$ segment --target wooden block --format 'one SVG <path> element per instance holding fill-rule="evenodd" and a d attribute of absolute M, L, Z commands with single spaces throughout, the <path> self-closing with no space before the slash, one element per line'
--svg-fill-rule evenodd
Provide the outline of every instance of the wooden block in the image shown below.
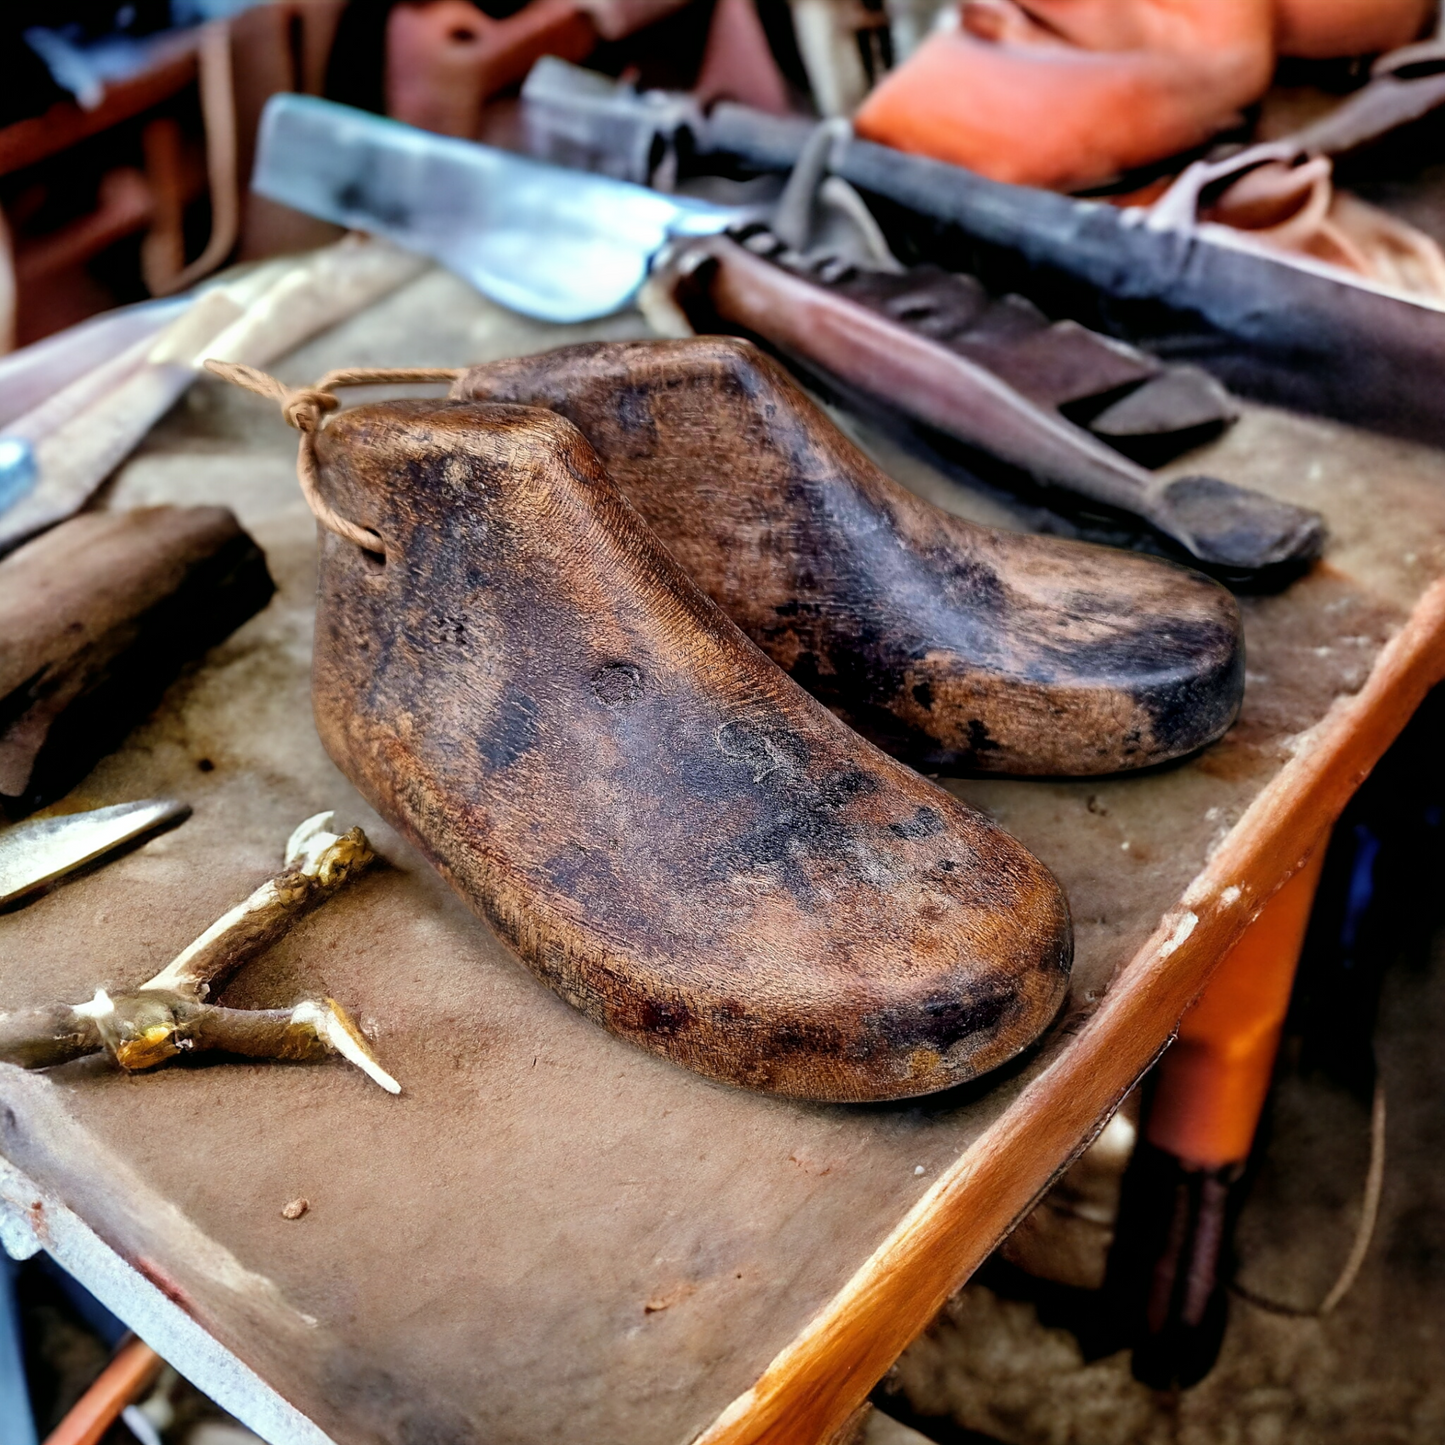
<path fill-rule="evenodd" d="M 22 816 L 62 795 L 151 710 L 184 664 L 200 656 L 264 606 L 275 590 L 261 552 L 227 508 L 165 506 L 120 513 L 81 515 L 37 538 L 0 563 L 0 808 L 11 816 Z"/>

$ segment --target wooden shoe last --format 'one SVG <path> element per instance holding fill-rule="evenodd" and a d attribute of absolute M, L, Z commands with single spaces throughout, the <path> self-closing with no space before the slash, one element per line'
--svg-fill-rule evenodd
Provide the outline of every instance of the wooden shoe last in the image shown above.
<path fill-rule="evenodd" d="M 923 1094 L 966 1080 L 1015 1056 L 1049 1024 L 1065 993 L 1073 944 L 1065 899 L 1049 871 L 1009 835 L 860 738 L 779 671 L 690 580 L 608 478 L 582 434 L 552 412 L 509 406 L 411 400 L 344 411 L 314 437 L 318 493 L 336 514 L 379 535 L 378 551 L 323 533 L 313 686 L 318 727 L 330 754 L 382 814 L 403 832 L 544 981 L 595 1021 L 643 1047 L 722 1081 L 819 1100 L 877 1100 Z"/>
<path fill-rule="evenodd" d="M 1243 689 L 1243 645 L 1238 607 L 1224 588 L 1196 573 L 1154 558 L 1055 539 L 989 530 L 944 513 L 890 480 L 814 406 L 778 365 L 744 341 L 710 337 L 674 342 L 595 343 L 473 368 L 457 382 L 454 394 L 549 407 L 574 422 L 595 447 L 610 475 L 687 572 L 780 666 L 860 731 L 911 764 L 1029 775 L 1094 775 L 1145 766 L 1190 753 L 1220 736 L 1236 716 Z"/>

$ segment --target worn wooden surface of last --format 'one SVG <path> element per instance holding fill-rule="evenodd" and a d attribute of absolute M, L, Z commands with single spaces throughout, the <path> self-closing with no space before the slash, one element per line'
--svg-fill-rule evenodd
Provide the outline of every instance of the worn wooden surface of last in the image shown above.
<path fill-rule="evenodd" d="M 571 420 L 595 447 L 610 476 L 699 586 L 785 671 L 886 751 L 920 769 L 1076 777 L 1135 769 L 1186 755 L 1220 736 L 1234 718 L 1244 686 L 1238 609 L 1222 586 L 1154 558 L 978 526 L 932 507 L 885 475 L 808 401 L 777 363 L 747 342 L 715 336 L 677 341 L 571 347 L 470 370 L 454 387 L 455 396 L 552 408 Z"/>
<path fill-rule="evenodd" d="M 370 803 L 447 877 L 465 901 L 555 991 L 612 1033 L 714 1079 L 799 1099 L 857 1103 L 920 1096 L 964 1083 L 1020 1055 L 1052 1021 L 1067 992 L 1071 943 L 1067 905 L 1055 879 L 1005 831 L 869 744 L 771 664 L 707 599 L 623 498 L 578 430 L 550 410 L 411 399 L 358 407 L 337 417 L 319 438 L 320 488 L 340 514 L 365 517 L 386 558 L 335 535 L 322 541 L 312 700 L 325 748 Z"/>
<path fill-rule="evenodd" d="M 1072 783 L 969 780 L 947 784 L 1012 830 L 1056 872 L 1071 897 L 1078 952 L 1070 1001 L 1042 1046 L 1005 1072 L 951 1093 L 900 1105 L 824 1106 L 758 1096 L 703 1079 L 605 1034 L 536 982 L 359 798 L 323 753 L 310 717 L 308 677 L 316 537 L 292 477 L 294 435 L 253 399 L 202 383 L 120 474 L 107 505 L 225 502 L 263 547 L 280 592 L 268 608 L 171 689 L 159 713 L 69 796 L 65 808 L 171 793 L 195 806 L 189 823 L 0 919 L 0 1008 L 136 984 L 276 867 L 290 828 L 324 806 L 367 829 L 388 864 L 309 919 L 227 989 L 226 1003 L 273 1006 L 326 992 L 360 1018 L 405 1093 L 393 1099 L 344 1066 L 225 1063 L 126 1078 L 85 1062 L 42 1077 L 0 1070 L 0 1149 L 336 1441 L 500 1445 L 582 1440 L 625 1445 L 823 1440 L 1123 1094 L 1234 936 L 1299 861 L 1444 664 L 1445 457 L 1329 424 L 1254 410 L 1207 456 L 1210 471 L 1325 512 L 1335 535 L 1322 566 L 1281 597 L 1245 599 L 1249 681 L 1242 719 L 1218 746 L 1183 766 L 1132 779 Z M 568 331 L 521 323 L 435 272 L 289 359 L 279 370 L 299 384 L 337 365 L 457 365 L 598 335 L 641 335 L 635 316 Z M 1007 519 L 876 440 L 874 454 L 900 480 L 984 521 Z M 281 1209 L 303 1195 L 311 1208 L 293 1221 Z"/>

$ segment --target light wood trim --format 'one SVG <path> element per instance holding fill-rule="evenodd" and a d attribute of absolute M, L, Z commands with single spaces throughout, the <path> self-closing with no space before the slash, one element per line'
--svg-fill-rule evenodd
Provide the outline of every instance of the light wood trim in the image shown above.
<path fill-rule="evenodd" d="M 700 1438 L 697 1445 L 817 1445 L 838 1429 L 902 1352 L 1084 1146 L 1168 1042 L 1182 1015 L 1264 903 L 1296 870 L 1445 671 L 1445 585 L 1444 578 L 1429 588 L 1400 631 L 1382 650 L 1362 691 L 1336 701 L 1322 722 L 1298 739 L 1295 755 L 1260 793 L 1181 901 L 1119 975 L 1097 1011 L 1075 1038 L 983 1135 L 946 1171 L 852 1278 L 772 1362 L 752 1388 L 733 1402 Z"/>

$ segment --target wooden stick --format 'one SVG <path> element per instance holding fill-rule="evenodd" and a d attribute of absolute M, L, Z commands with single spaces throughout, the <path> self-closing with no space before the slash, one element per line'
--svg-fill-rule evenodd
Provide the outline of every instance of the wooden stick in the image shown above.
<path fill-rule="evenodd" d="M 305 913 L 364 871 L 376 857 L 359 826 L 339 836 L 327 830 L 335 814 L 328 811 L 311 817 L 296 828 L 288 842 L 283 870 L 257 888 L 248 898 L 219 919 L 161 971 L 140 987 L 144 990 L 168 993 L 200 1003 L 219 992 L 242 964 L 274 944 Z"/>
<path fill-rule="evenodd" d="M 39 481 L 32 491 L 0 516 L 0 555 L 76 512 L 193 382 L 206 357 L 263 364 L 356 312 L 418 274 L 428 263 L 382 243 L 350 238 L 300 259 L 268 263 L 204 292 L 183 315 L 168 325 L 131 367 L 112 362 L 113 374 L 73 381 L 66 400 L 42 404 L 11 425 L 32 443 Z"/>
<path fill-rule="evenodd" d="M 120 1348 L 102 1373 L 46 1439 L 45 1445 L 96 1445 L 125 1408 L 132 1403 L 155 1378 L 164 1363 L 160 1356 L 140 1339 L 132 1337 Z"/>
<path fill-rule="evenodd" d="M 17 297 L 13 250 L 9 229 L 3 214 L 0 212 L 0 354 L 8 353 L 15 346 L 15 330 Z"/>
<path fill-rule="evenodd" d="M 389 1093 L 400 1093 L 400 1085 L 379 1063 L 363 1033 L 334 999 L 306 1000 L 287 1010 L 235 1010 L 206 1002 L 243 963 L 273 945 L 304 914 L 363 872 L 376 857 L 360 827 L 339 836 L 328 829 L 335 814 L 326 811 L 302 822 L 289 839 L 283 869 L 215 923 L 159 973 L 132 992 L 112 997 L 102 988 L 87 1003 L 45 1005 L 0 1015 L 0 1061 L 31 1069 L 50 1068 L 106 1049 L 119 1066 L 131 1072 L 152 1068 L 182 1053 L 216 1050 L 272 1059 L 312 1059 L 338 1052 Z"/>
<path fill-rule="evenodd" d="M 64 794 L 152 708 L 160 693 L 185 663 L 219 642 L 268 602 L 274 590 L 262 554 L 229 511 L 216 507 L 156 507 L 121 513 L 91 513 L 73 519 L 0 561 L 0 810 L 20 816 Z"/>
<path fill-rule="evenodd" d="M 41 407 L 81 377 L 141 341 L 155 336 L 190 304 L 190 297 L 138 303 L 103 313 L 0 358 L 0 423 L 6 436 L 21 418 Z"/>

